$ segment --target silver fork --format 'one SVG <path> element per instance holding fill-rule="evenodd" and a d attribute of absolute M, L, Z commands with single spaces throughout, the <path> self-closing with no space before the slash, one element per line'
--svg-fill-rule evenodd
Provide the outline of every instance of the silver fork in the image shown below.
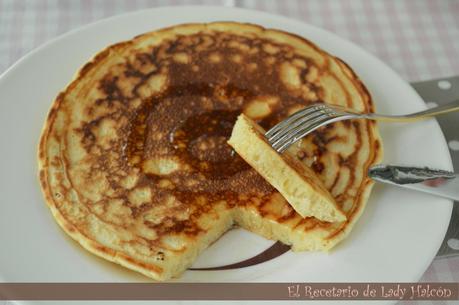
<path fill-rule="evenodd" d="M 282 153 L 293 144 L 315 130 L 325 125 L 339 121 L 354 119 L 364 119 L 399 122 L 419 120 L 442 114 L 459 110 L 459 99 L 447 104 L 411 114 L 403 115 L 383 115 L 372 113 L 360 113 L 352 110 L 337 106 L 325 104 L 315 104 L 308 106 L 301 110 L 293 114 L 273 127 L 264 134 L 271 145 L 277 152 Z"/>

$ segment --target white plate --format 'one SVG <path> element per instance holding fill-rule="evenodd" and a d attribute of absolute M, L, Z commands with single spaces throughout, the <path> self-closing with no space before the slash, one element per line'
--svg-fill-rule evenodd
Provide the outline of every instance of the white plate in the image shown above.
<path fill-rule="evenodd" d="M 37 178 L 36 148 L 42 125 L 49 107 L 56 94 L 71 80 L 74 72 L 96 52 L 110 44 L 127 39 L 144 32 L 179 23 L 224 20 L 246 21 L 299 34 L 313 41 L 326 50 L 345 60 L 356 71 L 373 95 L 377 110 L 382 113 L 402 113 L 424 109 L 424 103 L 409 85 L 388 67 L 369 53 L 331 33 L 291 19 L 254 11 L 219 7 L 169 7 L 142 11 L 108 19 L 69 33 L 47 44 L 24 57 L 0 77 L 0 192 L 1 196 L 0 215 L 0 280 L 11 282 L 108 281 L 112 282 L 145 281 L 144 277 L 102 260 L 82 250 L 61 231 L 55 223 L 43 200 Z M 181 279 L 188 281 L 243 281 L 368 282 L 417 281 L 435 256 L 448 226 L 452 205 L 450 201 L 396 188 L 377 185 L 371 195 L 367 209 L 350 236 L 330 254 L 314 253 L 288 253 L 268 262 L 247 268 L 225 271 L 187 271 Z M 386 163 L 426 165 L 446 169 L 453 169 L 446 144 L 436 121 L 408 124 L 381 125 Z M 246 258 L 267 247 L 272 243 L 240 229 L 226 235 L 203 254 L 196 264 L 200 266 L 231 262 Z"/>

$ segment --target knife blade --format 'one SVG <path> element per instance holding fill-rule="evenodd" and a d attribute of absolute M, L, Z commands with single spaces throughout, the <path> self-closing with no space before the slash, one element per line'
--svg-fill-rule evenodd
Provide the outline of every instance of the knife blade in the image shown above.
<path fill-rule="evenodd" d="M 371 167 L 368 172 L 368 176 L 374 180 L 380 182 L 419 191 L 454 200 L 459 200 L 459 180 L 458 175 L 453 172 L 443 170 L 433 169 L 426 167 L 421 167 L 401 166 L 380 164 Z"/>

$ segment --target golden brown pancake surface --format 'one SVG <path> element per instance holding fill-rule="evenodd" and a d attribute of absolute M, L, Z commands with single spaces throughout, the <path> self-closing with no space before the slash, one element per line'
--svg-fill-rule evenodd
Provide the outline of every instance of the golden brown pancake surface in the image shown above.
<path fill-rule="evenodd" d="M 182 25 L 145 34 L 107 48 L 81 69 L 75 80 L 57 97 L 49 114 L 41 139 L 39 153 L 41 183 L 48 204 L 55 218 L 65 231 L 91 252 L 156 279 L 163 280 L 178 275 L 192 263 L 199 253 L 235 223 L 264 236 L 292 245 L 294 250 L 325 250 L 334 246 L 348 233 L 361 213 L 370 191 L 371 182 L 366 176 L 367 168 L 381 158 L 381 145 L 374 121 L 339 122 L 318 130 L 290 149 L 300 160 L 312 168 L 336 200 L 348 220 L 343 223 L 329 223 L 299 216 L 286 201 L 226 144 L 237 116 L 243 112 L 267 129 L 292 113 L 311 103 L 322 102 L 346 106 L 360 111 L 373 111 L 373 106 L 369 94 L 353 72 L 343 63 L 302 38 L 276 30 L 267 30 L 259 26 L 235 23 L 211 23 Z"/>

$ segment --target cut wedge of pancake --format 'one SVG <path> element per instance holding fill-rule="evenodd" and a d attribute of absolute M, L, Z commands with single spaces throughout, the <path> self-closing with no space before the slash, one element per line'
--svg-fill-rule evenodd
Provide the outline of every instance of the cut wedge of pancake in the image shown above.
<path fill-rule="evenodd" d="M 79 71 L 76 77 L 56 98 L 48 115 L 41 138 L 39 150 L 40 181 L 47 203 L 59 225 L 73 238 L 92 253 L 158 280 L 164 280 L 178 276 L 189 267 L 201 252 L 235 224 L 263 236 L 291 245 L 294 251 L 331 249 L 349 233 L 364 209 L 372 184 L 366 173 L 369 167 L 381 158 L 381 144 L 375 123 L 371 121 L 340 122 L 318 130 L 291 148 L 288 152 L 314 171 L 348 220 L 338 223 L 325 222 L 312 217 L 302 218 L 283 197 L 227 145 L 236 117 L 242 112 L 266 129 L 308 104 L 321 102 L 345 106 L 360 111 L 374 111 L 370 96 L 355 74 L 342 62 L 303 38 L 282 31 L 265 29 L 255 25 L 225 22 L 207 24 L 186 24 L 147 33 L 109 47 L 99 53 Z"/>
<path fill-rule="evenodd" d="M 228 142 L 243 159 L 248 163 L 277 190 L 281 193 L 294 209 L 298 213 L 303 217 L 314 217 L 320 220 L 331 222 L 340 222 L 346 220 L 346 216 L 339 208 L 334 199 L 323 185 L 321 181 L 310 168 L 299 160 L 288 151 L 283 154 L 277 153 L 266 140 L 264 136 L 265 130 L 258 125 L 242 113 L 238 118 L 233 129 L 232 134 Z"/>

